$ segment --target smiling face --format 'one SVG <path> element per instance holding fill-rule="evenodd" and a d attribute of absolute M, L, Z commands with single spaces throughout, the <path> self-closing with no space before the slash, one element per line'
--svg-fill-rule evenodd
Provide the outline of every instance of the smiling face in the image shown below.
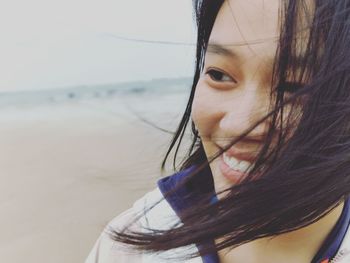
<path fill-rule="evenodd" d="M 266 114 L 270 103 L 271 81 L 274 58 L 277 49 L 279 30 L 279 0 L 227 0 L 223 4 L 218 14 L 210 37 L 203 71 L 197 86 L 192 108 L 192 118 L 197 128 L 202 141 L 205 152 L 208 158 L 216 154 L 220 149 L 230 144 L 232 140 L 238 136 Z M 265 122 L 256 127 L 246 138 L 238 142 L 223 155 L 213 161 L 210 165 L 213 176 L 216 193 L 238 182 L 244 175 L 243 171 L 253 162 L 258 150 L 262 145 L 262 141 L 267 131 L 267 123 Z"/>

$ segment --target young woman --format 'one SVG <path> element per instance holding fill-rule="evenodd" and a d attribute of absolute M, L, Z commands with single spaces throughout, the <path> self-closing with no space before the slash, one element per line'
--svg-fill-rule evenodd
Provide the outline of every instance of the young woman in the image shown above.
<path fill-rule="evenodd" d="M 301 263 L 350 262 L 350 205 L 348 200 L 350 187 L 350 0 L 194 0 L 198 28 L 197 59 L 193 85 L 186 110 L 163 163 L 175 147 L 176 153 L 189 122 L 192 126 L 193 142 L 189 147 L 188 157 L 181 165 L 180 171 L 159 181 L 157 189 L 147 194 L 130 209 L 116 218 L 108 225 L 85 262 L 150 262 L 154 263 L 165 262 Z"/>

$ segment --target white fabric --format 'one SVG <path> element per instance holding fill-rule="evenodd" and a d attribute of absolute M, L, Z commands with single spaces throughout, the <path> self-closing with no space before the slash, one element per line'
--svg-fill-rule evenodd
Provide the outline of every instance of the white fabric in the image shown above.
<path fill-rule="evenodd" d="M 125 245 L 116 242 L 111 239 L 108 234 L 109 227 L 120 230 L 129 225 L 138 214 L 148 208 L 157 203 L 158 201 L 163 200 L 152 209 L 135 224 L 132 225 L 132 229 L 141 231 L 143 227 L 158 229 L 169 229 L 180 220 L 168 203 L 163 199 L 162 192 L 157 188 L 134 203 L 133 207 L 113 219 L 106 227 L 95 244 L 85 263 L 167 263 L 172 262 L 169 258 L 173 258 L 180 255 L 184 255 L 198 251 L 195 245 L 184 248 L 173 249 L 166 252 L 155 254 L 147 254 L 132 251 Z M 350 231 L 348 228 L 346 235 L 336 256 L 332 263 L 350 263 Z M 202 263 L 201 257 L 187 260 L 174 260 L 173 262 L 180 263 Z"/>
<path fill-rule="evenodd" d="M 165 252 L 154 254 L 147 254 L 139 252 L 131 251 L 127 246 L 114 241 L 108 236 L 108 229 L 110 228 L 122 230 L 124 227 L 129 225 L 138 214 L 161 200 L 163 200 L 152 209 L 135 224 L 130 227 L 134 230 L 141 231 L 143 227 L 163 230 L 168 229 L 176 223 L 180 222 L 178 217 L 168 203 L 164 199 L 162 194 L 158 188 L 153 191 L 146 194 L 145 196 L 134 203 L 133 207 L 113 219 L 106 227 L 95 244 L 85 263 L 158 263 L 166 263 L 170 262 L 189 263 L 202 263 L 202 258 L 197 258 L 185 260 L 169 260 L 180 256 L 199 251 L 195 245 L 184 248 L 173 249 Z"/>

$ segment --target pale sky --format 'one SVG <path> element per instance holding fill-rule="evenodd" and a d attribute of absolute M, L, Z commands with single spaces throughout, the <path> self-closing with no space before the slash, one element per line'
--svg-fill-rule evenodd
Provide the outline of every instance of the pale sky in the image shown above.
<path fill-rule="evenodd" d="M 194 46 L 168 45 L 140 43 L 120 40 L 112 35 L 146 40 L 194 43 L 194 30 L 191 1 L 187 0 L 48 0 L 0 0 L 0 30 L 1 34 L 0 49 L 0 91 L 8 91 L 50 88 L 120 82 L 165 77 L 174 77 L 189 76 L 193 75 L 194 51 Z"/>

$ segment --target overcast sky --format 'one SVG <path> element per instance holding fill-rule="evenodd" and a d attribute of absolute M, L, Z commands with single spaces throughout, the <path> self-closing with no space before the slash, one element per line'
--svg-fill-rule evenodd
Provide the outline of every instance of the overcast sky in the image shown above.
<path fill-rule="evenodd" d="M 154 44 L 126 41 L 113 36 L 156 41 L 164 41 L 194 43 L 194 31 L 191 4 L 190 0 L 48 0 L 0 0 L 1 4 L 0 13 L 0 30 L 1 34 L 0 49 L 0 91 L 9 90 L 15 91 L 20 90 L 50 88 L 139 80 L 163 77 L 174 77 L 189 76 L 193 73 L 194 51 L 194 46 Z"/>

